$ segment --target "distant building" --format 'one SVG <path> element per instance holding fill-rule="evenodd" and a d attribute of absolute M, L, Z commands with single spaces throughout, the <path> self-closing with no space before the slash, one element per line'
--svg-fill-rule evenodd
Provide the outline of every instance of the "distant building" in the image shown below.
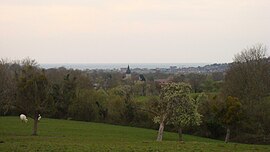
<path fill-rule="evenodd" d="M 143 74 L 140 74 L 139 77 L 139 81 L 145 82 L 146 80 Z"/>

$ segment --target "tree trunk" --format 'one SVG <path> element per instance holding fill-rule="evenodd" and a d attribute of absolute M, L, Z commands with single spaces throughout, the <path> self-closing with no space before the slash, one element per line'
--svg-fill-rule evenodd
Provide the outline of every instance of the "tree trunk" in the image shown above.
<path fill-rule="evenodd" d="M 35 113 L 34 120 L 34 124 L 33 131 L 32 135 L 35 136 L 37 135 L 38 119 L 38 115 L 36 114 Z"/>
<path fill-rule="evenodd" d="M 183 128 L 179 127 L 178 132 L 179 137 L 179 141 L 183 141 L 182 134 L 182 129 Z"/>
<path fill-rule="evenodd" d="M 226 134 L 225 143 L 228 143 L 229 142 L 230 134 L 230 128 L 228 126 L 227 129 Z"/>
<path fill-rule="evenodd" d="M 161 121 L 160 124 L 158 134 L 157 141 L 162 141 L 164 129 L 164 121 Z"/>

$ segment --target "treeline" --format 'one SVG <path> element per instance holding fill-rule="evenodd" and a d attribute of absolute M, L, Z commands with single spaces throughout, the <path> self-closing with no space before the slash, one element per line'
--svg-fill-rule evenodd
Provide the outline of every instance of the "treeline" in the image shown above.
<path fill-rule="evenodd" d="M 147 104 L 147 100 L 154 96 L 159 96 L 161 87 L 154 79 L 161 78 L 167 78 L 172 75 L 162 73 L 145 75 L 147 82 L 142 82 L 138 81 L 139 74 L 134 73 L 133 76 L 134 80 L 124 80 L 122 73 L 116 72 L 90 71 L 67 69 L 63 67 L 59 68 L 45 69 L 40 68 L 35 60 L 27 59 L 20 61 L 13 61 L 1 60 L 0 68 L 1 84 L 1 111 L 1 115 L 16 115 L 22 112 L 28 112 L 13 105 L 18 99 L 18 91 L 22 86 L 18 86 L 22 79 L 26 79 L 28 74 L 29 81 L 35 81 L 31 78 L 40 73 L 46 80 L 46 86 L 42 86 L 47 89 L 47 100 L 50 101 L 50 107 L 47 107 L 46 117 L 65 119 L 73 119 L 77 120 L 105 122 L 130 125 L 131 124 L 139 124 L 136 122 L 132 122 L 131 119 L 127 120 L 123 117 L 127 117 L 131 118 L 140 113 L 138 110 L 129 116 L 129 114 L 121 113 L 120 112 L 128 111 L 133 112 L 132 108 L 137 107 L 142 104 Z M 223 73 L 214 73 L 210 75 L 191 74 L 185 75 L 174 75 L 172 81 L 175 82 L 188 82 L 192 87 L 194 93 L 203 92 L 215 92 L 220 90 L 220 85 L 223 78 Z M 31 98 L 27 98 L 23 102 L 27 103 Z M 115 116 L 110 115 L 115 111 Z M 149 127 L 153 124 L 151 120 L 151 125 L 144 127 Z M 142 111 L 142 116 L 146 113 Z M 141 120 L 141 122 L 146 122 L 145 120 Z M 134 105 L 129 105 L 127 104 L 136 104 Z"/>
<path fill-rule="evenodd" d="M 1 84 L 0 88 L 1 93 L 0 102 L 0 115 L 18 115 L 22 113 L 36 120 L 38 113 L 45 117 L 63 119 L 67 119 L 87 121 L 102 122 L 125 125 L 137 126 L 150 128 L 154 127 L 151 116 L 145 111 L 138 110 L 138 107 L 147 103 L 136 101 L 134 93 L 141 94 L 141 87 L 146 84 L 135 84 L 131 81 L 124 81 L 122 73 L 111 73 L 95 72 L 90 74 L 86 71 L 61 68 L 53 69 L 41 69 L 35 61 L 30 59 L 26 59 L 21 61 L 9 62 L 2 59 L 0 66 L 0 76 Z M 157 94 L 157 91 L 153 91 L 150 83 L 146 90 L 147 94 Z"/>
<path fill-rule="evenodd" d="M 269 96 L 270 90 L 270 67 L 269 58 L 265 55 L 266 49 L 261 45 L 256 45 L 236 55 L 234 61 L 230 66 L 226 73 L 196 74 L 181 74 L 171 75 L 163 73 L 153 73 L 145 74 L 146 81 L 138 81 L 139 74 L 134 73 L 131 80 L 123 79 L 123 74 L 118 72 L 86 71 L 61 68 L 44 69 L 40 68 L 34 60 L 28 59 L 20 61 L 13 61 L 1 60 L 0 67 L 0 115 L 18 115 L 22 112 L 35 120 L 33 134 L 37 134 L 37 118 L 39 113 L 44 117 L 63 119 L 100 122 L 157 129 L 162 125 L 161 118 L 165 116 L 169 119 L 163 122 L 163 129 L 170 131 L 179 131 L 196 135 L 218 139 L 224 139 L 226 135 L 227 142 L 231 136 L 232 141 L 248 143 L 270 144 L 270 100 Z M 167 78 L 171 76 L 171 81 L 170 85 L 161 85 L 153 80 L 158 79 Z M 194 126 L 190 121 L 196 122 Z M 181 114 L 188 111 L 186 115 Z"/>

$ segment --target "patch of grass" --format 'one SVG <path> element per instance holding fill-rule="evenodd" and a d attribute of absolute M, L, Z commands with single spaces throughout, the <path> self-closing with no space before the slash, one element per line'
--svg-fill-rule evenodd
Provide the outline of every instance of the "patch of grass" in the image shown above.
<path fill-rule="evenodd" d="M 33 124 L 33 120 L 30 119 L 27 124 L 20 122 L 18 117 L 0 117 L 0 142 L 0 152 L 9 151 L 57 151 L 55 152 L 64 151 L 96 151 L 94 152 L 103 151 L 140 151 L 144 152 L 147 151 L 151 152 L 184 151 L 243 151 L 270 151 L 270 146 L 239 144 L 232 143 L 226 144 L 221 141 L 187 135 L 184 135 L 184 143 L 177 142 L 178 135 L 174 133 L 165 132 L 163 142 L 156 142 L 155 139 L 158 131 L 148 129 L 111 125 L 99 123 L 95 123 L 75 121 L 50 119 L 43 118 L 39 124 L 38 132 L 39 136 L 31 136 L 31 133 Z"/>

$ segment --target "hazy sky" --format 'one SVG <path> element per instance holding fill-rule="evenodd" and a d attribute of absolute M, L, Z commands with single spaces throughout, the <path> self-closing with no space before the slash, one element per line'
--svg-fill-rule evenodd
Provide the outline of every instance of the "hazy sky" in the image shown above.
<path fill-rule="evenodd" d="M 35 59 L 40 63 L 146 63 L 180 63 L 205 62 L 209 63 L 220 62 L 230 62 L 235 54 L 243 49 L 256 43 L 262 43 L 270 47 L 270 0 L 0 0 L 0 58 L 21 59 L 25 57 L 29 57 Z"/>

